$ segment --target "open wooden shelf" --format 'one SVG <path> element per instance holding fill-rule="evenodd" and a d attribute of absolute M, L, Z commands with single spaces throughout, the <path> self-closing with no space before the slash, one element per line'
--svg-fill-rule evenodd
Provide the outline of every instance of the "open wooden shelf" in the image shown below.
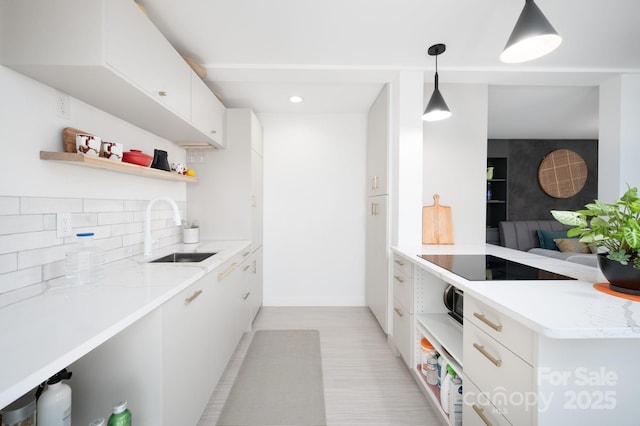
<path fill-rule="evenodd" d="M 117 162 L 98 157 L 85 156 L 81 153 L 57 152 L 40 151 L 40 159 L 44 160 L 62 162 L 69 164 L 93 168 L 97 168 L 117 172 L 159 179 L 178 181 L 193 183 L 199 182 L 197 178 L 157 169 L 146 167 L 124 162 Z"/>

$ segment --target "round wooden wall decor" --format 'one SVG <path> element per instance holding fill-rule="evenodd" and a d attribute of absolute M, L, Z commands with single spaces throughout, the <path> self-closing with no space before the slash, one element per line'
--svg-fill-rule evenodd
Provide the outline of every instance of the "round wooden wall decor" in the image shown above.
<path fill-rule="evenodd" d="M 585 162 L 579 154 L 573 151 L 566 149 L 558 149 L 547 154 L 540 164 L 538 170 L 538 181 L 543 191 L 550 196 L 556 198 L 569 198 L 580 192 L 585 185 L 588 174 L 588 170 Z"/>

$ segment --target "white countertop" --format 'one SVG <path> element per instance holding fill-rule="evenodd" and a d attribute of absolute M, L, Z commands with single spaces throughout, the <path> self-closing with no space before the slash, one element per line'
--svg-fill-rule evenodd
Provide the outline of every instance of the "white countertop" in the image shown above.
<path fill-rule="evenodd" d="M 481 301 L 507 314 L 540 334 L 550 338 L 573 339 L 596 338 L 640 338 L 640 303 L 603 293 L 592 287 L 594 283 L 607 282 L 599 269 L 579 264 L 537 255 L 493 245 L 433 245 L 413 247 L 393 247 L 394 252 L 401 254 L 419 266 Z M 578 280 L 475 281 L 469 281 L 419 257 L 420 254 L 489 254 L 572 277 Z"/>
<path fill-rule="evenodd" d="M 22 301 L 0 308 L 0 336 L 2 351 L 0 366 L 0 408 L 4 407 L 48 378 L 75 361 L 161 305 L 200 278 L 237 254 L 250 249 L 250 241 L 223 241 L 194 244 L 180 244 L 155 250 L 151 260 L 176 251 L 218 252 L 215 256 L 198 263 L 181 264 L 163 263 L 147 263 L 148 259 L 140 256 L 106 264 L 106 279 L 100 283 L 81 286 L 69 286 L 64 278 L 49 281 L 40 293 Z"/>

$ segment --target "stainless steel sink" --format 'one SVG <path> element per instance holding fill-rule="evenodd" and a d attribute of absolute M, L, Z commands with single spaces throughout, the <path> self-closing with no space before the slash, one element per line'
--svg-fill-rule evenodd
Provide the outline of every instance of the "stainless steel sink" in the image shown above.
<path fill-rule="evenodd" d="M 212 256 L 218 253 L 215 252 L 176 252 L 151 261 L 149 263 L 195 263 L 203 261 Z"/>

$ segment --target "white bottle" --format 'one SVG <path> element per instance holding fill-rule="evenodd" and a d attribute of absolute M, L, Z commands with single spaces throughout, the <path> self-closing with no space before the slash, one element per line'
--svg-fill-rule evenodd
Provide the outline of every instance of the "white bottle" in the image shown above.
<path fill-rule="evenodd" d="M 449 419 L 451 424 L 455 426 L 462 426 L 462 379 L 457 375 L 452 378 L 450 382 L 449 395 Z"/>
<path fill-rule="evenodd" d="M 440 400 L 441 406 L 443 410 L 446 414 L 449 414 L 449 397 L 451 385 L 451 381 L 455 375 L 455 372 L 448 363 L 445 368 L 446 368 L 446 372 L 441 384 L 440 396 Z"/>
<path fill-rule="evenodd" d="M 72 392 L 70 386 L 61 382 L 71 377 L 71 373 L 64 369 L 62 371 L 53 376 L 47 381 L 47 385 L 37 401 L 37 422 L 38 426 L 71 426 L 71 420 Z"/>
<path fill-rule="evenodd" d="M 70 248 L 66 253 L 65 260 L 65 275 L 74 284 L 81 285 L 101 281 L 104 277 L 104 265 L 105 259 L 104 254 L 104 250 L 94 245 L 93 240 L 94 233 L 77 233 L 78 243 Z"/>

